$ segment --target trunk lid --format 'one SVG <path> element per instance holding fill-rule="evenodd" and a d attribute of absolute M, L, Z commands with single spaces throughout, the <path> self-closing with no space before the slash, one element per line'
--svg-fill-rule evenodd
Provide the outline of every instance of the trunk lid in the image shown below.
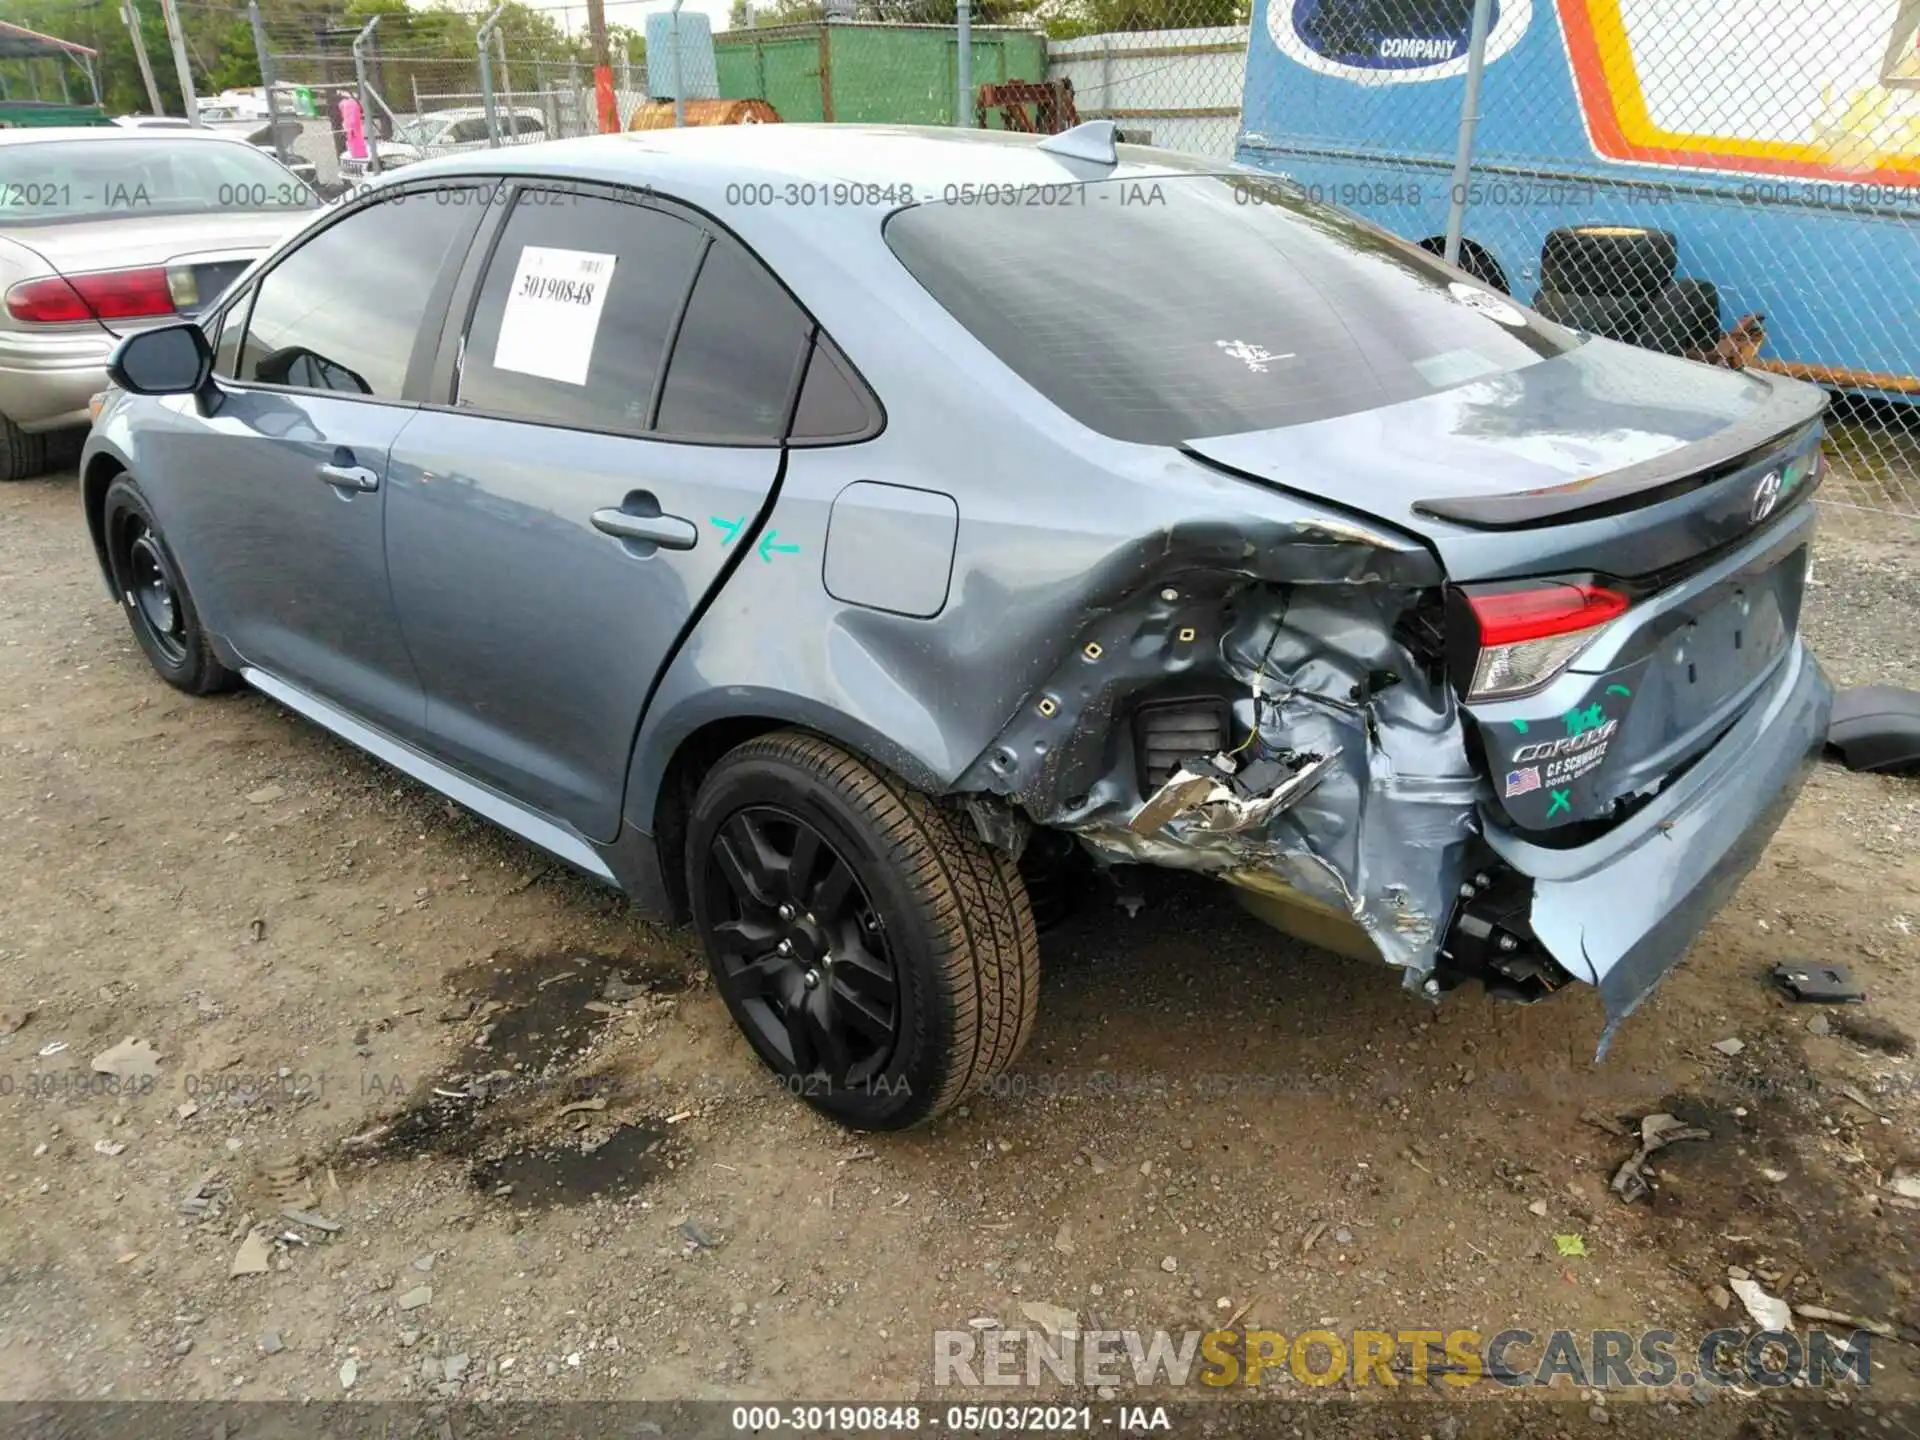
<path fill-rule="evenodd" d="M 1523 577 L 1581 568 L 1620 577 L 1662 572 L 1744 537 L 1754 526 L 1754 486 L 1774 450 L 1809 441 L 1826 399 L 1819 388 L 1779 377 L 1721 370 L 1595 338 L 1561 355 L 1415 400 L 1279 429 L 1186 441 L 1183 450 L 1221 469 L 1397 526 L 1428 543 L 1456 582 Z"/>
<path fill-rule="evenodd" d="M 1450 668 L 1504 823 L 1534 836 L 1579 827 L 1544 843 L 1578 839 L 1643 805 L 1730 728 L 1786 654 L 1797 629 L 1813 516 L 1804 502 L 1817 486 L 1822 392 L 1797 382 L 1713 369 L 1595 340 L 1555 358 L 1404 404 L 1273 431 L 1189 442 L 1184 449 L 1220 468 L 1387 522 L 1420 538 L 1436 552 L 1456 588 L 1528 579 L 1594 581 L 1631 602 L 1547 683 L 1520 697 L 1478 701 L 1469 693 L 1480 634 L 1458 588 L 1447 606 Z"/>

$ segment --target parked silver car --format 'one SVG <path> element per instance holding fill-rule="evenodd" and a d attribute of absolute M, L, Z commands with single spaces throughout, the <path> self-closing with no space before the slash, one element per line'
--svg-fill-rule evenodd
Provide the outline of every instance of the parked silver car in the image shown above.
<path fill-rule="evenodd" d="M 99 126 L 95 128 L 0 130 L 0 481 L 24 478 L 44 469 L 48 432 L 88 424 L 88 400 L 106 386 L 106 362 L 117 334 L 194 315 L 287 232 L 290 220 L 319 203 L 311 188 L 250 144 L 197 132 Z"/>
<path fill-rule="evenodd" d="M 642 132 L 427 163 L 311 223 L 203 321 L 131 338 L 83 458 L 83 506 L 109 588 L 159 674 L 193 694 L 245 682 L 663 915 L 692 916 L 724 999 L 756 1051 L 794 1092 L 850 1124 L 889 1128 L 938 1113 L 1009 1066 L 1034 1021 L 1039 954 L 1022 868 L 1063 849 L 1219 874 L 1288 928 L 1397 966 L 1416 995 L 1472 980 L 1517 999 L 1592 984 L 1616 1026 L 1675 962 L 1754 861 L 1822 742 L 1831 694 L 1796 627 L 1812 533 L 1823 395 L 1805 384 L 1678 361 L 1556 327 L 1419 250 L 1265 177 L 1113 143 L 1099 123 L 1058 137 L 791 125 Z"/>
<path fill-rule="evenodd" d="M 396 128 L 392 138 L 373 141 L 382 170 L 392 170 L 432 158 L 488 148 L 490 135 L 483 107 L 463 107 L 406 117 Z M 495 121 L 502 145 L 529 144 L 549 139 L 544 116 L 538 109 L 502 105 L 496 106 Z M 370 168 L 366 160 L 355 158 L 343 150 L 338 158 L 342 173 L 358 177 Z"/>

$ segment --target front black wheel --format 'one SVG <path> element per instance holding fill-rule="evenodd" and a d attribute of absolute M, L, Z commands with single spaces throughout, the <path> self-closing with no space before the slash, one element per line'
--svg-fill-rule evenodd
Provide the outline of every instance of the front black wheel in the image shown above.
<path fill-rule="evenodd" d="M 136 481 L 122 474 L 109 485 L 102 507 L 110 570 L 133 632 L 156 672 L 170 684 L 190 694 L 202 695 L 233 687 L 238 677 L 215 657 L 175 560 Z"/>
<path fill-rule="evenodd" d="M 748 742 L 725 756 L 703 782 L 688 819 L 687 873 L 690 897 L 717 987 L 752 1047 L 792 1093 L 853 1128 L 894 1130 L 941 1113 L 1009 1067 L 1026 1040 L 1038 1003 L 1038 948 L 1026 891 L 1012 862 L 970 833 L 963 818 L 826 740 L 796 732 L 780 732 Z"/>

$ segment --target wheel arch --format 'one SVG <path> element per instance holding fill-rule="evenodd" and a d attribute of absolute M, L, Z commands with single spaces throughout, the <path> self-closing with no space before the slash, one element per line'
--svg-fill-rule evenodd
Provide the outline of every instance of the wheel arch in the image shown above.
<path fill-rule="evenodd" d="M 916 788 L 935 794 L 945 789 L 933 766 L 857 717 L 818 702 L 775 692 L 742 692 L 739 686 L 695 697 L 669 717 L 650 718 L 643 728 L 630 765 L 625 809 L 628 824 L 652 838 L 672 918 L 681 922 L 690 914 L 685 882 L 686 821 L 693 799 L 705 777 L 727 752 L 752 739 L 780 729 L 800 730 L 841 746 L 868 763 L 885 767 Z"/>
<path fill-rule="evenodd" d="M 110 450 L 100 449 L 84 458 L 81 478 L 81 491 L 85 518 L 104 584 L 109 594 L 116 599 L 110 558 L 108 554 L 104 515 L 106 492 L 115 478 L 130 471 L 122 457 Z"/>
<path fill-rule="evenodd" d="M 1459 269 L 1506 294 L 1513 294 L 1507 272 L 1491 249 L 1471 238 L 1463 237 L 1460 246 Z M 1444 256 L 1445 236 L 1429 236 L 1417 242 L 1420 247 L 1437 256 Z"/>

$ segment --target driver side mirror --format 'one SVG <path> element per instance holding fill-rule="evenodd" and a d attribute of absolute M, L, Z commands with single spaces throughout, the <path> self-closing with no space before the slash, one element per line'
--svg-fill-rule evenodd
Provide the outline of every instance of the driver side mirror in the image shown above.
<path fill-rule="evenodd" d="M 187 322 L 134 333 L 122 340 L 108 362 L 107 373 L 113 383 L 128 392 L 144 395 L 190 394 L 200 391 L 210 379 L 214 355 L 205 334 L 196 323 Z"/>

